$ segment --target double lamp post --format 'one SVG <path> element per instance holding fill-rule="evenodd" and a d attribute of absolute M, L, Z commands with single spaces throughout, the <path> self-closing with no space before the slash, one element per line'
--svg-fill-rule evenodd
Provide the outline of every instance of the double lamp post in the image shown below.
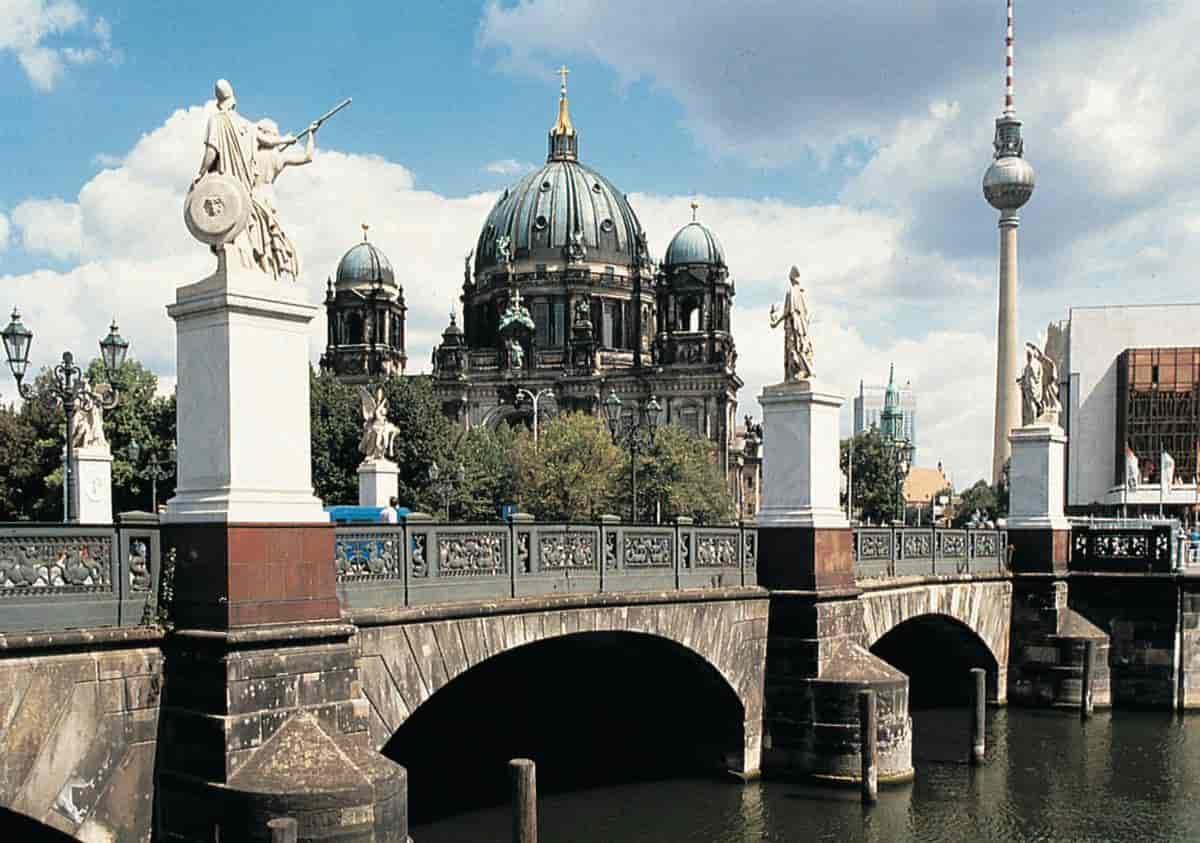
<path fill-rule="evenodd" d="M 622 413 L 623 404 L 613 389 L 603 404 L 604 413 L 614 444 L 626 447 L 630 454 L 630 484 L 631 498 L 630 523 L 637 523 L 637 461 L 639 453 L 653 444 L 654 438 L 662 408 L 655 396 L 651 395 L 647 401 L 637 403 L 636 410 Z"/>
<path fill-rule="evenodd" d="M 33 332 L 22 324 L 18 310 L 14 309 L 8 326 L 0 334 L 9 366 L 16 381 L 19 395 L 26 400 L 40 400 L 52 408 L 61 404 L 66 418 L 66 463 L 64 471 L 65 506 L 64 521 L 71 522 L 79 520 L 76 504 L 71 491 L 71 474 L 74 459 L 75 419 L 77 411 L 87 412 L 98 406 L 103 410 L 110 410 L 117 405 L 119 397 L 116 388 L 98 389 L 97 385 L 88 383 L 70 351 L 63 351 L 61 363 L 54 367 L 52 381 L 48 381 L 41 391 L 23 381 L 27 370 Z M 114 319 L 108 335 L 99 342 L 102 360 L 110 383 L 124 362 L 129 344 L 119 333 L 118 325 Z"/>

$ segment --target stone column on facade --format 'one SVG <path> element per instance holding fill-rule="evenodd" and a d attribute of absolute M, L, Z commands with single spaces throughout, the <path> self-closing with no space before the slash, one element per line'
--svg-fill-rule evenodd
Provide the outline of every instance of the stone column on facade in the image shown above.
<path fill-rule="evenodd" d="M 109 445 L 74 448 L 70 467 L 71 481 L 71 497 L 75 501 L 77 522 L 83 524 L 112 524 L 113 518 L 111 468 L 113 459 Z"/>
<path fill-rule="evenodd" d="M 299 286 L 271 281 L 263 274 L 227 266 L 223 258 L 213 276 L 179 289 L 169 310 L 177 329 L 178 486 L 163 519 L 163 546 L 174 558 L 173 633 L 165 643 L 166 669 L 157 763 L 159 835 L 172 840 L 254 839 L 272 816 L 288 815 L 299 820 L 301 840 L 330 834 L 347 841 L 404 841 L 407 836 L 406 772 L 372 750 L 368 732 L 369 704 L 362 695 L 353 643 L 354 627 L 342 623 L 336 587 L 333 527 L 311 487 L 308 326 L 316 311 Z"/>
<path fill-rule="evenodd" d="M 762 475 L 762 507 L 756 517 L 758 529 L 758 584 L 772 590 L 769 627 L 764 719 L 763 770 L 828 780 L 856 781 L 860 774 L 856 694 L 867 687 L 876 690 L 881 704 L 877 731 L 880 781 L 902 780 L 912 776 L 907 677 L 863 648 L 862 610 L 854 580 L 851 530 L 839 502 L 839 415 L 844 399 L 809 380 L 766 387 L 759 399 L 763 409 Z"/>

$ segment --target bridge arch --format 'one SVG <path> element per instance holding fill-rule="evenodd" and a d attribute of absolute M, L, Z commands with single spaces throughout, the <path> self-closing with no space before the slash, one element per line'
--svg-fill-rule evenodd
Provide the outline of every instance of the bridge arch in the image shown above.
<path fill-rule="evenodd" d="M 622 682 L 622 659 L 633 653 L 661 658 L 662 674 L 695 679 L 694 705 L 708 698 L 732 723 L 737 740 L 724 759 L 726 767 L 745 774 L 757 774 L 761 750 L 761 725 L 768 603 L 765 598 L 680 600 L 677 594 L 637 603 L 617 602 L 612 595 L 566 598 L 530 598 L 511 608 L 487 604 L 445 608 L 440 618 L 429 618 L 429 610 L 417 610 L 411 620 L 359 628 L 359 673 L 369 708 L 370 736 L 375 748 L 384 749 L 410 718 L 426 716 L 439 700 L 455 700 L 457 689 L 471 684 L 473 675 L 486 674 L 495 665 L 528 665 L 552 644 L 554 654 L 574 653 L 574 657 L 606 665 L 610 681 Z M 631 679 L 611 694 L 612 705 L 652 707 L 652 693 Z M 568 687 L 530 704 L 571 708 L 573 698 Z M 478 716 L 488 722 L 488 693 L 480 693 Z M 605 715 L 592 713 L 591 724 L 603 722 Z M 577 729 L 589 729 L 588 717 L 582 717 Z M 654 670 L 638 674 L 655 681 Z M 506 728 L 502 722 L 489 721 L 498 729 Z M 528 678 L 527 670 L 513 674 Z"/>
<path fill-rule="evenodd" d="M 988 671 L 989 701 L 1003 704 L 1006 694 L 1012 590 L 1008 579 L 948 583 L 940 582 L 894 587 L 883 585 L 867 590 L 859 599 L 863 609 L 863 645 L 910 675 L 916 681 L 915 673 L 930 665 L 937 667 L 938 655 L 954 658 L 940 667 L 944 670 L 966 671 L 970 667 L 981 667 Z M 920 661 L 905 657 L 905 652 L 920 657 Z"/>

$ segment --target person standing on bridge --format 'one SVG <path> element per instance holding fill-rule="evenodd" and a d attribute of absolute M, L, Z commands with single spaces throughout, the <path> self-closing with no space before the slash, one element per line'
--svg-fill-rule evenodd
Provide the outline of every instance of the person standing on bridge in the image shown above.
<path fill-rule="evenodd" d="M 394 496 L 389 498 L 387 506 L 383 507 L 380 513 L 380 523 L 391 524 L 398 524 L 398 498 Z"/>

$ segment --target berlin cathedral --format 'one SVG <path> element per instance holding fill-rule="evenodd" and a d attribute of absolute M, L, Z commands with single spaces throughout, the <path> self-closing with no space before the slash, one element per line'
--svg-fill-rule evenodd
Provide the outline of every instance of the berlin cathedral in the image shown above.
<path fill-rule="evenodd" d="M 734 287 L 719 239 L 695 217 L 673 236 L 660 263 L 651 258 L 647 236 L 625 194 L 579 160 L 579 137 L 569 115 L 564 73 L 556 122 L 549 131 L 547 163 L 504 191 L 485 220 L 462 279 L 462 325 L 453 313 L 432 355 L 434 388 L 447 415 L 466 427 L 532 423 L 531 395 L 544 395 L 537 408 L 541 419 L 565 410 L 600 414 L 602 402 L 615 392 L 623 407 L 643 407 L 653 395 L 661 406 L 659 423 L 674 423 L 713 442 L 740 515 L 753 515 L 760 497 L 760 448 L 753 424 L 739 428 L 736 419 L 739 379 L 731 321 Z M 328 338 L 321 367 L 351 384 L 405 373 L 405 295 L 387 258 L 369 241 L 365 238 L 343 256 L 327 289 Z"/>

